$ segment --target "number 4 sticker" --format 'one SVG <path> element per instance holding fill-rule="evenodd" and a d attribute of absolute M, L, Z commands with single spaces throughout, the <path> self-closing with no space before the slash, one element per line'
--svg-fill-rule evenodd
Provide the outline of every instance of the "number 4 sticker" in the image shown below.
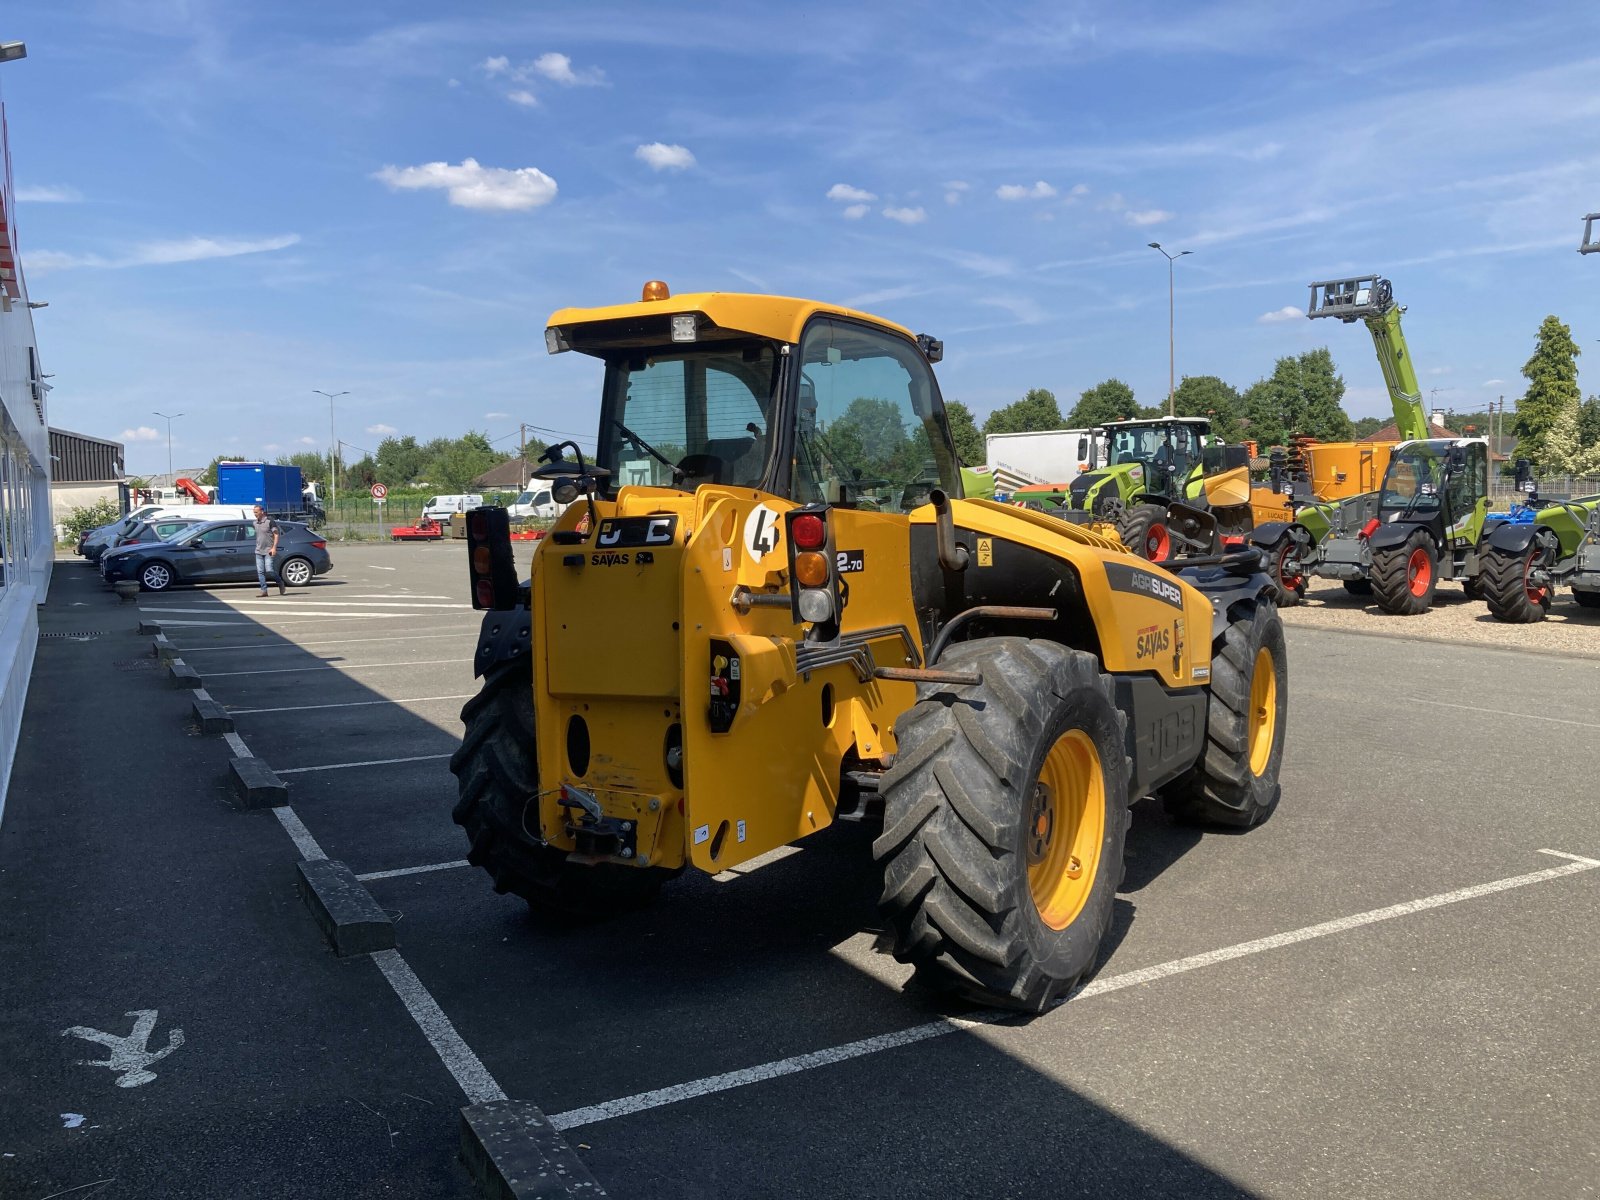
<path fill-rule="evenodd" d="M 745 522 L 743 540 L 748 553 L 757 560 L 764 558 L 778 547 L 781 537 L 781 521 L 774 510 L 763 504 L 751 510 Z"/>

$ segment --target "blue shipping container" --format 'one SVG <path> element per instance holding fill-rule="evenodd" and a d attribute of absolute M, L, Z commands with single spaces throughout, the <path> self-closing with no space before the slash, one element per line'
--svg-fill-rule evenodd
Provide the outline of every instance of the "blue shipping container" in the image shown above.
<path fill-rule="evenodd" d="M 217 466 L 218 484 L 217 503 L 245 505 L 261 504 L 268 512 L 278 514 L 303 512 L 301 472 L 299 467 L 259 463 L 219 462 Z"/>

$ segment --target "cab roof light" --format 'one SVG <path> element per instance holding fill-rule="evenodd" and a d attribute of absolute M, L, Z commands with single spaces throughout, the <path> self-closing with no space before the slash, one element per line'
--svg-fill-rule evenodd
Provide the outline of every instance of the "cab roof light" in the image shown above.
<path fill-rule="evenodd" d="M 545 328 L 545 340 L 547 352 L 552 355 L 568 351 L 571 347 L 563 332 L 559 327 L 553 326 Z"/>
<path fill-rule="evenodd" d="M 641 295 L 641 302 L 663 301 L 671 298 L 670 287 L 662 280 L 650 280 L 644 284 Z"/>
<path fill-rule="evenodd" d="M 686 314 L 676 314 L 671 317 L 671 340 L 675 343 L 695 342 L 698 336 L 696 315 L 692 313 Z"/>

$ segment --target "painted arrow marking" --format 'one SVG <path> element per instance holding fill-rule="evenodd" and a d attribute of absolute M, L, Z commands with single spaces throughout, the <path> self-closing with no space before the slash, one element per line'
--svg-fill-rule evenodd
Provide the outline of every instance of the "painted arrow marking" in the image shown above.
<path fill-rule="evenodd" d="M 145 1068 L 166 1057 L 185 1043 L 184 1035 L 181 1029 L 174 1028 L 169 1031 L 167 1045 L 158 1051 L 147 1049 L 157 1018 L 157 1010 L 129 1010 L 125 1015 L 136 1019 L 130 1035 L 123 1037 L 82 1026 L 74 1026 L 62 1031 L 62 1036 L 71 1036 L 97 1043 L 107 1048 L 109 1056 L 106 1060 L 78 1060 L 79 1065 L 93 1065 L 106 1067 L 121 1074 L 116 1081 L 118 1087 L 133 1088 L 154 1080 L 158 1076 Z"/>

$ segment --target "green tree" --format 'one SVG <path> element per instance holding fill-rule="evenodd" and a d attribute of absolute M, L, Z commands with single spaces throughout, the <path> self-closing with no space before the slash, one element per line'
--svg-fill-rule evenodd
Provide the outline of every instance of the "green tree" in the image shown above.
<path fill-rule="evenodd" d="M 1583 445 L 1591 447 L 1600 446 L 1600 398 L 1591 396 L 1581 406 L 1579 417 L 1579 440 Z"/>
<path fill-rule="evenodd" d="M 1543 320 L 1537 336 L 1534 352 L 1521 371 L 1529 381 L 1529 387 L 1518 402 L 1513 430 L 1518 439 L 1514 457 L 1526 457 L 1541 467 L 1549 468 L 1546 443 L 1552 427 L 1565 410 L 1580 403 L 1581 395 L 1577 382 L 1577 358 L 1580 353 L 1568 327 L 1552 314 Z"/>
<path fill-rule="evenodd" d="M 470 432 L 455 440 L 439 438 L 429 442 L 423 451 L 431 453 L 422 471 L 430 486 L 441 492 L 465 492 L 469 490 L 473 479 L 502 461 L 502 457 L 493 450 L 486 436 L 476 431 Z"/>
<path fill-rule="evenodd" d="M 241 456 L 235 455 L 231 456 L 220 456 L 213 458 L 208 466 L 201 472 L 195 481 L 202 487 L 213 487 L 218 485 L 217 467 L 220 462 L 243 462 L 248 460 Z"/>
<path fill-rule="evenodd" d="M 1058 429 L 1064 426 L 1058 403 L 1053 393 L 1043 387 L 1029 390 L 1022 399 L 991 412 L 983 425 L 983 434 L 1016 433 Z"/>
<path fill-rule="evenodd" d="M 1343 379 L 1335 373 L 1328 349 L 1320 348 L 1298 355 L 1278 358 L 1271 377 L 1253 383 L 1240 400 L 1247 427 L 1245 433 L 1263 448 L 1286 444 L 1291 436 L 1302 435 L 1329 441 L 1349 441 L 1353 431 L 1352 423 L 1341 407 L 1345 386 Z"/>
<path fill-rule="evenodd" d="M 945 403 L 946 415 L 956 453 L 963 465 L 974 466 L 983 464 L 986 460 L 985 438 L 978 428 L 971 410 L 962 402 L 948 399 Z"/>
<path fill-rule="evenodd" d="M 61 522 L 69 543 L 76 544 L 81 534 L 117 521 L 122 515 L 116 503 L 108 499 L 102 499 L 89 506 L 74 506 Z"/>
<path fill-rule="evenodd" d="M 1120 379 L 1110 378 L 1082 392 L 1079 400 L 1067 417 L 1066 428 L 1091 428 L 1111 421 L 1133 419 L 1138 415 L 1139 409 L 1132 388 Z"/>
<path fill-rule="evenodd" d="M 376 462 L 370 455 L 364 455 L 361 459 L 342 467 L 342 474 L 349 486 L 359 486 L 367 489 L 378 480 Z"/>
<path fill-rule="evenodd" d="M 1387 423 L 1384 419 L 1377 417 L 1363 417 L 1354 421 L 1352 436 L 1353 440 L 1360 440 L 1371 436 L 1379 431 Z"/>
<path fill-rule="evenodd" d="M 1197 376 L 1185 376 L 1176 388 L 1174 396 L 1174 409 L 1177 416 L 1210 417 L 1213 436 L 1229 442 L 1241 440 L 1241 397 L 1237 390 L 1218 377 L 1210 375 Z"/>
<path fill-rule="evenodd" d="M 305 451 L 291 455 L 278 457 L 276 464 L 284 466 L 294 466 L 300 468 L 303 483 L 315 481 L 320 482 L 328 480 L 328 457 L 317 452 Z"/>
<path fill-rule="evenodd" d="M 401 437 L 386 437 L 379 443 L 376 454 L 378 481 L 391 488 L 404 488 L 414 483 L 420 477 L 425 460 L 422 450 L 413 436 L 408 435 Z"/>
<path fill-rule="evenodd" d="M 1343 378 L 1337 373 L 1329 349 L 1320 347 L 1301 354 L 1297 360 L 1301 403 L 1299 421 L 1291 432 L 1327 441 L 1347 441 L 1351 438 L 1352 422 L 1341 406 L 1346 387 Z"/>
<path fill-rule="evenodd" d="M 1580 434 L 1580 420 L 1581 406 L 1575 398 L 1563 408 L 1545 434 L 1542 464 L 1548 470 L 1574 475 L 1583 475 L 1600 471 L 1600 445 L 1583 444 Z"/>

